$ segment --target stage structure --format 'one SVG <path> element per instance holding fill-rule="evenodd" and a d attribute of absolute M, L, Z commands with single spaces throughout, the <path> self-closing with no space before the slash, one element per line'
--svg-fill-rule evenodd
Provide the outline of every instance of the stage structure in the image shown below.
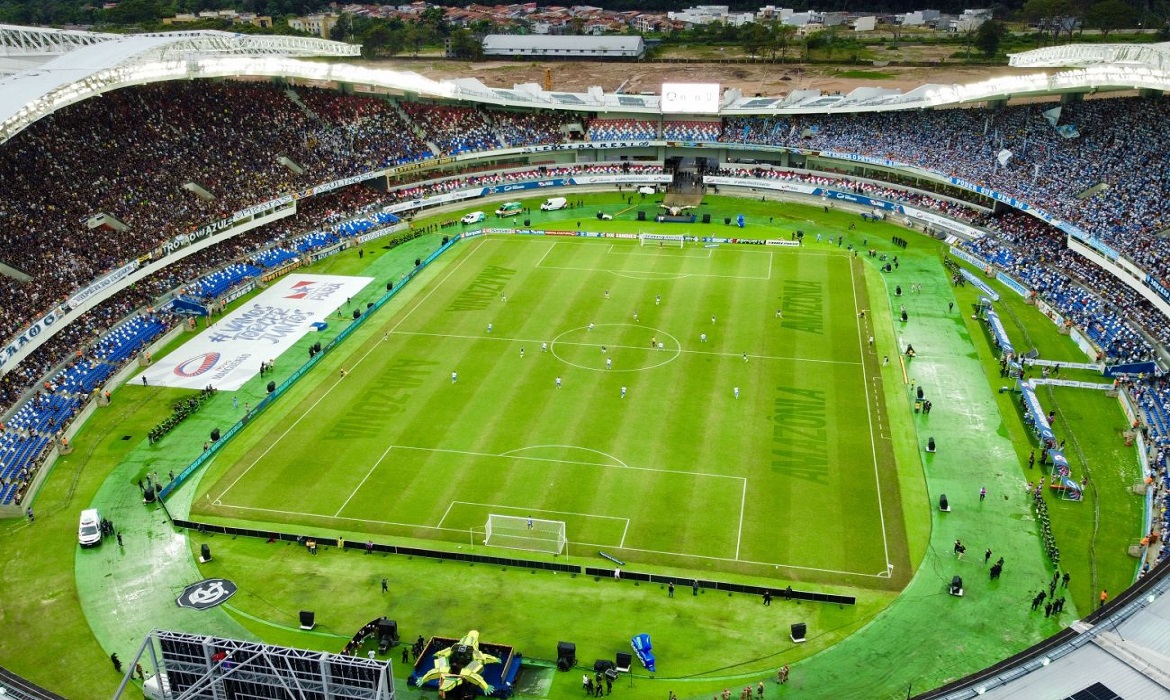
<path fill-rule="evenodd" d="M 289 700 L 394 700 L 395 694 L 391 664 L 386 661 L 170 631 L 154 630 L 145 640 L 135 656 L 123 664 L 127 673 L 113 698 L 137 698 L 140 692 L 131 681 L 136 665 L 141 664 L 147 673 L 141 694 L 153 700 Z"/>

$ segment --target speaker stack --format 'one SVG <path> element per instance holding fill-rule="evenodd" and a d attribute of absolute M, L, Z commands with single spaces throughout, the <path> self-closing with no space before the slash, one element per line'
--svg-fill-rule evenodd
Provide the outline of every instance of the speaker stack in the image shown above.
<path fill-rule="evenodd" d="M 795 623 L 791 625 L 791 638 L 794 643 L 802 643 L 806 641 L 806 623 Z"/>
<path fill-rule="evenodd" d="M 315 626 L 315 613 L 311 611 L 300 611 L 299 615 L 300 629 L 305 630 L 312 630 Z"/>
<path fill-rule="evenodd" d="M 206 563 L 211 561 L 211 553 L 210 548 L 208 544 L 205 543 L 201 545 L 201 550 L 200 563 Z"/>
<path fill-rule="evenodd" d="M 210 438 L 212 442 L 219 441 L 221 434 L 220 429 L 216 428 L 210 432 Z"/>
<path fill-rule="evenodd" d="M 275 381 L 270 381 L 267 385 L 267 393 L 271 394 L 275 392 L 276 386 Z"/>
<path fill-rule="evenodd" d="M 558 642 L 557 651 L 557 668 L 563 671 L 567 671 L 576 665 L 575 643 L 569 642 Z"/>
<path fill-rule="evenodd" d="M 711 222 L 711 215 L 709 214 L 703 214 L 702 219 L 702 223 L 706 224 L 710 224 Z"/>
<path fill-rule="evenodd" d="M 646 215 L 645 211 L 638 210 L 637 215 L 637 220 L 640 221 L 645 221 L 646 219 Z"/>

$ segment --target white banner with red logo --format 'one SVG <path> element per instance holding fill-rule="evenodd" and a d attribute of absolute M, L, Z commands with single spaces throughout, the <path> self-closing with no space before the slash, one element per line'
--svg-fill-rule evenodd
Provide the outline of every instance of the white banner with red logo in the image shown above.
<path fill-rule="evenodd" d="M 236 390 L 260 371 L 260 363 L 275 359 L 290 348 L 318 322 L 348 322 L 348 309 L 341 320 L 333 313 L 368 284 L 373 278 L 359 277 L 294 274 L 278 279 L 262 294 L 218 321 L 199 335 L 136 377 L 133 381 L 149 385 L 201 389 L 210 385 L 221 390 Z"/>

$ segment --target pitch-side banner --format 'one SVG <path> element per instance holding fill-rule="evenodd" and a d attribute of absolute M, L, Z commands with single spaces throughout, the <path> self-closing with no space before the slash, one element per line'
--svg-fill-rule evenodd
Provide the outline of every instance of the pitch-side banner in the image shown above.
<path fill-rule="evenodd" d="M 148 385 L 201 389 L 210 385 L 221 390 L 236 390 L 259 372 L 260 364 L 281 355 L 312 329 L 311 324 L 318 321 L 337 322 L 331 314 L 370 282 L 373 278 L 359 277 L 292 274 L 275 281 L 264 293 L 215 323 L 194 339 L 163 359 L 133 380 L 140 383 L 144 377 Z"/>

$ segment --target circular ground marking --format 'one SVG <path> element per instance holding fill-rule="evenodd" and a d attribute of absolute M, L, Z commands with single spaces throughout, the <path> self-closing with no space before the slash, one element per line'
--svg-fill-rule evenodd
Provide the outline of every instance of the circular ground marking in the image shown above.
<path fill-rule="evenodd" d="M 618 323 L 614 324 L 596 324 L 592 327 L 579 327 L 560 333 L 550 344 L 551 351 L 558 360 L 572 367 L 602 372 L 630 372 L 652 369 L 669 363 L 681 355 L 681 346 L 675 337 L 659 329 L 635 323 Z M 611 360 L 611 366 L 607 370 L 606 359 Z M 656 347 L 657 342 L 663 344 L 661 351 Z"/>

